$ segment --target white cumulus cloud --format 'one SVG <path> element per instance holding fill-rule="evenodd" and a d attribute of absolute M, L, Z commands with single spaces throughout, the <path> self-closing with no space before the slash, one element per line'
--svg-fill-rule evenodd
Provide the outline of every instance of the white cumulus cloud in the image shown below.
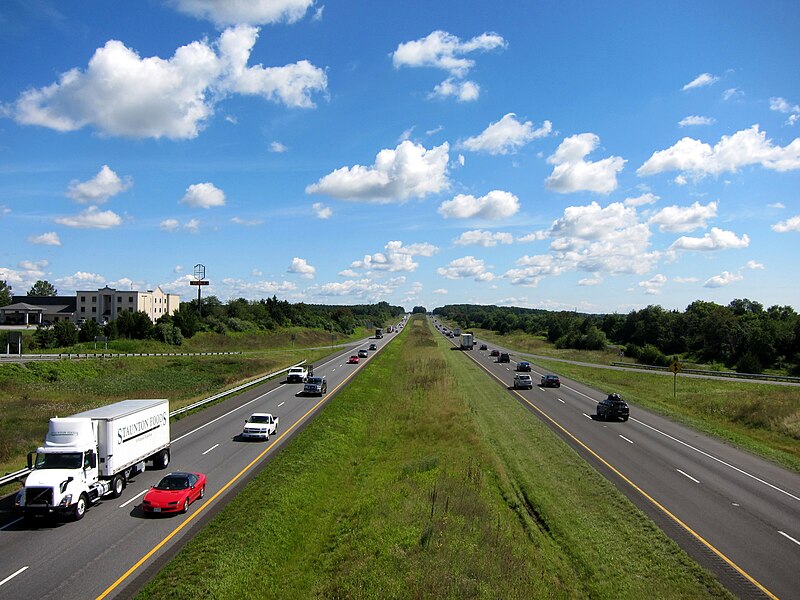
<path fill-rule="evenodd" d="M 775 231 L 779 233 L 796 232 L 800 232 L 800 215 L 796 215 L 784 221 L 779 222 L 773 225 L 772 228 Z"/>
<path fill-rule="evenodd" d="M 112 228 L 118 226 L 122 223 L 121 217 L 112 211 L 101 211 L 95 206 L 91 206 L 78 215 L 66 217 L 57 218 L 55 222 L 69 227 L 78 228 L 94 228 L 103 229 Z"/>
<path fill-rule="evenodd" d="M 492 247 L 498 244 L 509 244 L 513 243 L 513 237 L 511 233 L 503 232 L 493 232 L 485 230 L 470 230 L 462 233 L 454 242 L 457 245 L 476 245 L 486 247 Z"/>
<path fill-rule="evenodd" d="M 434 89 L 428 96 L 429 99 L 445 99 L 450 97 L 454 97 L 460 102 L 468 102 L 478 100 L 480 93 L 480 87 L 476 82 L 468 80 L 464 81 L 455 79 L 451 77 L 436 85 Z"/>
<path fill-rule="evenodd" d="M 44 245 L 61 246 L 61 242 L 59 237 L 56 232 L 49 232 L 36 236 L 29 236 L 28 241 L 34 244 Z"/>
<path fill-rule="evenodd" d="M 706 205 L 702 205 L 698 202 L 694 202 L 690 207 L 668 206 L 657 212 L 650 218 L 649 222 L 659 226 L 660 231 L 679 232 L 687 232 L 696 229 L 706 227 L 706 220 L 716 216 L 717 214 L 717 202 L 711 202 Z"/>
<path fill-rule="evenodd" d="M 515 152 L 532 140 L 545 137 L 552 133 L 552 124 L 549 120 L 544 121 L 541 127 L 535 129 L 532 121 L 519 122 L 516 117 L 515 113 L 507 113 L 498 121 L 490 124 L 483 132 L 476 136 L 468 138 L 459 145 L 464 149 L 477 152 L 485 152 L 495 155 L 503 155 Z"/>
<path fill-rule="evenodd" d="M 282 143 L 278 141 L 272 141 L 269 147 L 269 151 L 273 153 L 285 153 L 289 148 Z"/>
<path fill-rule="evenodd" d="M 484 52 L 498 48 L 504 48 L 507 44 L 502 37 L 494 33 L 485 33 L 466 41 L 461 41 L 458 37 L 438 29 L 425 37 L 417 40 L 400 43 L 392 55 L 393 64 L 395 68 L 406 67 L 432 67 L 445 70 L 455 77 L 464 77 L 474 65 L 475 61 L 464 56 L 474 52 Z"/>
<path fill-rule="evenodd" d="M 688 91 L 688 90 L 711 85 L 719 81 L 719 77 L 711 75 L 710 73 L 702 73 L 690 82 L 684 85 L 682 88 L 683 91 Z"/>
<path fill-rule="evenodd" d="M 399 272 L 413 272 L 419 267 L 419 263 L 414 260 L 414 256 L 429 257 L 439 252 L 439 248 L 427 242 L 412 244 L 408 246 L 404 246 L 402 241 L 390 241 L 384 246 L 384 251 L 364 256 L 362 260 L 352 262 L 348 271 L 340 273 L 350 277 L 354 269 L 361 269 L 369 272 L 376 271 Z"/>
<path fill-rule="evenodd" d="M 117 40 L 110 40 L 95 52 L 85 70 L 74 68 L 60 75 L 59 80 L 43 88 L 26 90 L 14 104 L 4 109 L 20 123 L 46 127 L 60 131 L 73 131 L 90 125 L 104 135 L 140 138 L 156 138 L 187 139 L 196 137 L 214 112 L 216 103 L 233 93 L 256 95 L 294 107 L 313 108 L 312 93 L 328 91 L 326 73 L 305 60 L 279 67 L 246 66 L 258 36 L 258 28 L 240 26 L 228 29 L 212 44 L 205 40 L 193 42 L 177 49 L 171 58 L 143 57 Z"/>
<path fill-rule="evenodd" d="M 680 127 L 696 126 L 707 125 L 711 125 L 715 123 L 715 119 L 708 117 L 694 115 L 690 115 L 682 119 L 679 123 Z"/>
<path fill-rule="evenodd" d="M 473 256 L 466 256 L 461 258 L 453 260 L 445 267 L 441 267 L 437 268 L 437 273 L 442 276 L 448 279 L 464 279 L 471 278 L 477 281 L 491 281 L 495 279 L 495 275 L 487 269 L 486 265 L 482 259 L 478 259 Z"/>
<path fill-rule="evenodd" d="M 623 169 L 626 161 L 620 157 L 613 156 L 594 162 L 585 160 L 586 156 L 596 149 L 599 143 L 599 137 L 591 133 L 584 133 L 565 138 L 553 154 L 547 159 L 548 163 L 554 165 L 553 173 L 545 180 L 546 187 L 560 193 L 568 193 L 580 191 L 588 191 L 607 194 L 617 188 L 616 174 Z"/>
<path fill-rule="evenodd" d="M 195 208 L 208 208 L 221 206 L 225 205 L 226 198 L 224 192 L 213 184 L 207 182 L 205 183 L 193 184 L 188 187 L 180 202 Z"/>
<path fill-rule="evenodd" d="M 294 257 L 286 272 L 298 274 L 303 278 L 312 279 L 316 274 L 316 268 L 308 263 L 304 258 Z"/>
<path fill-rule="evenodd" d="M 313 209 L 316 217 L 320 219 L 327 219 L 331 217 L 333 213 L 332 209 L 328 207 L 321 203 L 317 202 L 312 205 L 312 209 Z"/>
<path fill-rule="evenodd" d="M 662 288 L 667 283 L 667 278 L 662 274 L 657 274 L 648 280 L 639 282 L 639 287 L 643 289 L 646 295 L 655 295 L 659 294 Z"/>
<path fill-rule="evenodd" d="M 711 251 L 744 248 L 748 247 L 750 242 L 749 236 L 745 234 L 740 238 L 733 232 L 714 227 L 701 238 L 695 238 L 683 236 L 678 239 L 670 246 L 670 250 Z"/>
<path fill-rule="evenodd" d="M 211 21 L 220 26 L 244 24 L 261 25 L 284 22 L 291 24 L 303 18 L 307 12 L 314 4 L 314 0 L 168 0 L 179 11 L 197 18 Z"/>
<path fill-rule="evenodd" d="M 107 201 L 111 197 L 116 195 L 128 189 L 132 184 L 132 179 L 129 177 L 121 178 L 111 169 L 107 165 L 103 165 L 99 172 L 91 179 L 84 182 L 80 182 L 76 180 L 70 182 L 67 193 L 67 196 L 79 203 L 86 204 L 101 204 Z"/>
<path fill-rule="evenodd" d="M 684 137 L 670 148 L 656 152 L 636 171 L 639 176 L 651 175 L 667 171 L 680 171 L 697 179 L 710 175 L 717 175 L 727 172 L 736 172 L 739 168 L 750 165 L 760 165 L 765 168 L 778 171 L 786 171 L 800 169 L 800 137 L 784 147 L 774 145 L 759 128 L 757 124 L 729 136 L 723 136 L 713 147 L 708 144 L 692 138 Z"/>
<path fill-rule="evenodd" d="M 460 219 L 475 218 L 494 220 L 506 218 L 514 215 L 519 211 L 520 205 L 518 198 L 512 193 L 494 189 L 484 196 L 477 198 L 471 195 L 459 194 L 452 199 L 444 202 L 439 207 L 438 212 L 445 218 L 456 218 Z"/>
<path fill-rule="evenodd" d="M 703 285 L 703 287 L 714 288 L 723 287 L 744 279 L 742 275 L 725 271 L 720 274 L 709 278 Z"/>
<path fill-rule="evenodd" d="M 374 164 L 369 167 L 358 165 L 340 168 L 325 176 L 316 183 L 306 186 L 306 194 L 323 194 L 340 199 L 380 203 L 403 202 L 413 197 L 420 198 L 432 193 L 437 193 L 449 187 L 447 172 L 449 146 L 446 142 L 429 150 L 420 145 L 405 139 L 394 149 L 384 149 L 377 154 Z"/>

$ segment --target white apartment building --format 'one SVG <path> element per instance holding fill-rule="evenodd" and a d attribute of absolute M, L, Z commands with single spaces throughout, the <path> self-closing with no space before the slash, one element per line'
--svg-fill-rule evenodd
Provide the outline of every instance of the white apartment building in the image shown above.
<path fill-rule="evenodd" d="M 131 312 L 144 311 L 154 322 L 164 314 L 172 314 L 180 307 L 180 296 L 175 294 L 168 294 L 163 292 L 160 287 L 145 292 L 129 290 L 117 290 L 107 286 L 95 291 L 76 291 L 77 300 L 75 318 L 78 323 L 88 320 L 93 320 L 100 324 L 107 323 L 116 319 L 119 313 L 127 311 Z"/>

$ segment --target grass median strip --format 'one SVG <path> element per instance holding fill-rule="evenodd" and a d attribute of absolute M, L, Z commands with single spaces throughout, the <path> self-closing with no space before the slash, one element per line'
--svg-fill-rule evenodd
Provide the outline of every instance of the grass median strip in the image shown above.
<path fill-rule="evenodd" d="M 251 598 L 276 597 L 409 598 L 692 597 L 726 597 L 726 592 L 585 462 L 459 353 L 446 351 L 433 337 L 424 320 L 414 320 L 397 341 L 389 346 L 304 430 L 141 592 L 140 598 Z"/>

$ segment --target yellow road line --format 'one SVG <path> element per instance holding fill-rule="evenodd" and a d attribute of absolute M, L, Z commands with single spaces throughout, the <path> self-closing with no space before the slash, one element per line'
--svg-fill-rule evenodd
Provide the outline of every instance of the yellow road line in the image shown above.
<path fill-rule="evenodd" d="M 772 600 L 778 600 L 777 596 L 770 591 L 684 522 L 609 463 L 593 450 L 544 411 L 530 401 L 516 390 L 512 392 L 550 422 L 628 484 L 635 490 L 702 544 L 706 547 Z M 470 355 L 468 355 L 471 360 L 499 382 L 505 384 L 503 380 Z"/>
<path fill-rule="evenodd" d="M 289 428 L 285 430 L 282 434 L 219 490 L 162 540 L 142 557 L 130 568 L 104 591 L 95 600 L 101 600 L 107 596 L 138 569 L 170 540 L 197 517 L 215 500 L 265 456 L 270 450 L 320 406 L 325 402 L 341 387 L 360 370 L 360 367 L 351 373 L 331 391 L 309 410 Z M 367 363 L 369 359 L 366 359 L 363 364 Z"/>

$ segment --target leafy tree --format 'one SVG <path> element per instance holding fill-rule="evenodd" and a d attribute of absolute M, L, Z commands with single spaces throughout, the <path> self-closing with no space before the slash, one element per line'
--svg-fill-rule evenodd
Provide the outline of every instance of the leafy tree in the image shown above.
<path fill-rule="evenodd" d="M 32 342 L 31 346 L 34 348 L 43 349 L 48 349 L 55 348 L 57 344 L 56 336 L 54 330 L 49 327 L 39 325 L 34 333 L 32 337 Z"/>
<path fill-rule="evenodd" d="M 128 311 L 120 312 L 114 321 L 119 336 L 131 339 L 145 339 L 152 337 L 154 326 L 148 315 L 142 311 L 132 312 Z"/>
<path fill-rule="evenodd" d="M 426 314 L 427 312 L 426 308 L 422 306 L 415 306 L 412 311 L 413 314 Z"/>
<path fill-rule="evenodd" d="M 93 320 L 89 319 L 84 322 L 81 326 L 78 335 L 78 340 L 81 342 L 94 342 L 95 337 L 103 335 L 103 330 L 99 324 Z"/>
<path fill-rule="evenodd" d="M 180 307 L 171 315 L 174 325 L 179 328 L 184 338 L 190 338 L 200 331 L 201 324 L 196 311 L 190 303 L 181 303 Z"/>
<path fill-rule="evenodd" d="M 53 327 L 56 340 L 56 345 L 59 347 L 67 347 L 75 345 L 79 339 L 78 329 L 71 321 L 58 321 Z"/>
<path fill-rule="evenodd" d="M 180 328 L 169 322 L 159 322 L 156 326 L 156 338 L 166 343 L 177 346 L 182 344 L 183 337 Z"/>
<path fill-rule="evenodd" d="M 6 280 L 0 280 L 0 306 L 6 306 L 12 303 L 12 293 L 11 295 L 12 286 L 8 285 Z"/>
<path fill-rule="evenodd" d="M 52 284 L 45 280 L 37 280 L 30 290 L 28 292 L 27 296 L 57 296 L 57 290 Z"/>

